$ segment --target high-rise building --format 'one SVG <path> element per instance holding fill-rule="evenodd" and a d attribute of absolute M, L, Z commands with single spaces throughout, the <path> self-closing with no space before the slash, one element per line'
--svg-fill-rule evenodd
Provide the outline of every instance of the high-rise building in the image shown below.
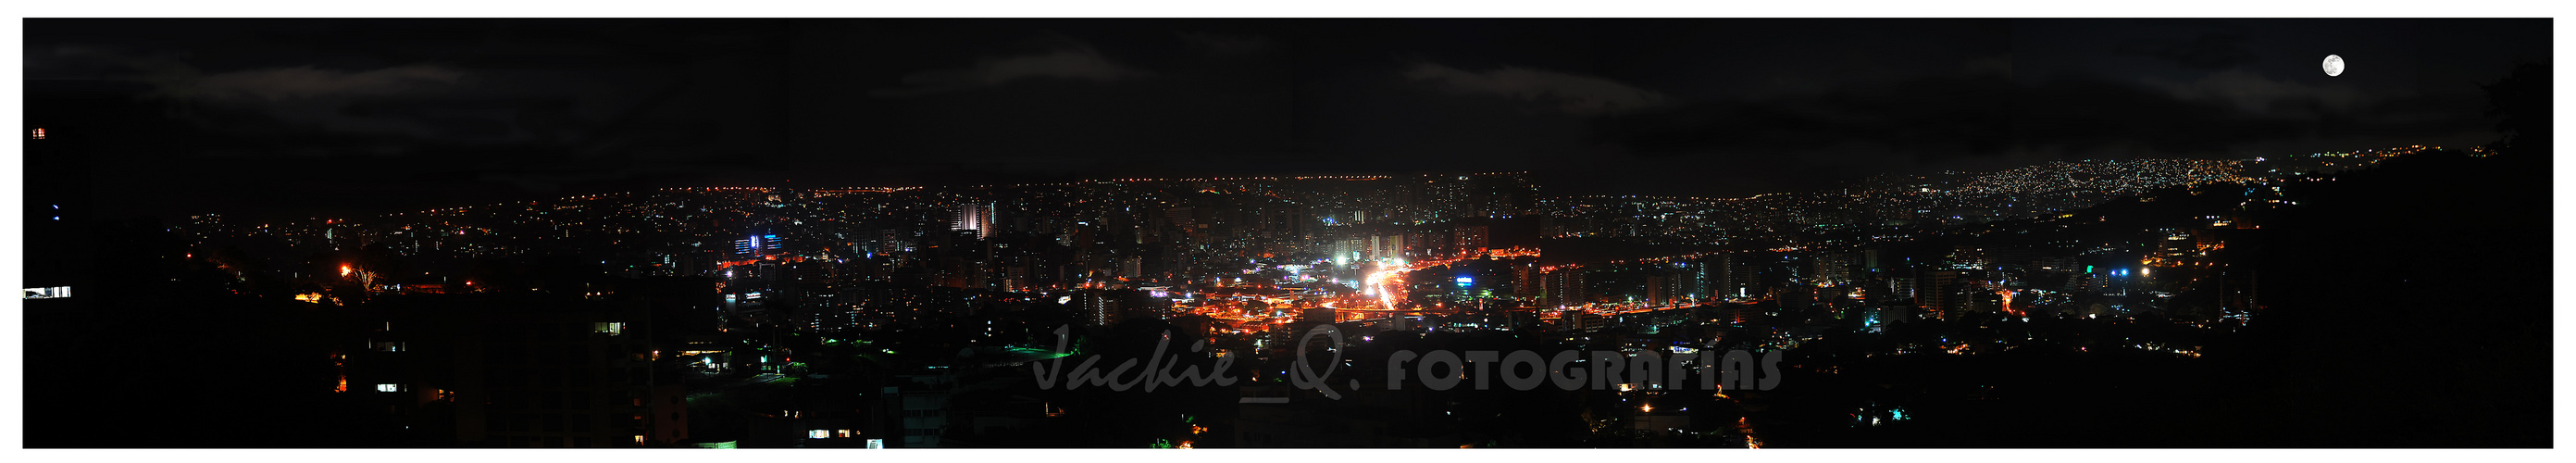
<path fill-rule="evenodd" d="M 737 258 L 752 258 L 764 255 L 771 255 L 783 253 L 783 241 L 777 234 L 755 234 L 743 239 L 735 240 L 734 253 Z"/>
<path fill-rule="evenodd" d="M 1838 286 L 1852 283 L 1851 270 L 1858 257 L 1855 253 L 1836 252 L 1819 254 L 1813 260 L 1814 267 L 1813 278 L 1819 282 Z"/>
<path fill-rule="evenodd" d="M 1542 290 L 1539 283 L 1544 277 L 1534 258 L 1512 266 L 1514 278 L 1512 295 L 1516 297 L 1529 297 L 1538 295 Z"/>
<path fill-rule="evenodd" d="M 990 202 L 966 202 L 958 205 L 954 211 L 950 230 L 957 231 L 975 231 L 977 239 L 989 239 L 998 228 L 994 224 L 993 218 L 994 212 L 994 204 Z"/>
<path fill-rule="evenodd" d="M 1961 279 L 1963 272 L 1956 270 L 1938 270 L 1929 273 L 1925 278 L 1922 289 L 1918 291 L 1921 306 L 1930 311 L 1932 318 L 1944 318 L 1953 300 L 1953 288 Z"/>
<path fill-rule="evenodd" d="M 1760 293 L 1762 263 L 1774 262 L 1778 259 L 1770 254 L 1760 253 L 1729 252 L 1719 254 L 1703 261 L 1705 265 L 1700 269 L 1703 280 L 1707 286 L 1711 298 L 1719 299 L 1749 297 Z"/>
<path fill-rule="evenodd" d="M 1478 249 L 1488 248 L 1489 227 L 1480 225 L 1462 226 L 1453 229 L 1456 250 L 1463 254 Z"/>
<path fill-rule="evenodd" d="M 1566 268 L 1545 273 L 1544 279 L 1545 285 L 1544 291 L 1546 304 L 1560 306 L 1578 305 L 1590 302 L 1585 286 L 1586 284 L 1582 268 Z"/>
<path fill-rule="evenodd" d="M 1118 301 L 1107 291 L 1090 290 L 1079 293 L 1076 298 L 1077 312 L 1087 324 L 1094 326 L 1107 326 L 1115 323 L 1120 312 Z"/>

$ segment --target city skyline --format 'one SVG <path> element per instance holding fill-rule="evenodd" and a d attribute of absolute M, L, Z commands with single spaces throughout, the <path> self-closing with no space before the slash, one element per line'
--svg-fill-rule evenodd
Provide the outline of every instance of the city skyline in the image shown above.
<path fill-rule="evenodd" d="M 2551 19 L 31 19 L 27 20 L 23 297 L 27 448 L 894 448 L 2529 448 L 2553 445 L 2553 176 Z"/>

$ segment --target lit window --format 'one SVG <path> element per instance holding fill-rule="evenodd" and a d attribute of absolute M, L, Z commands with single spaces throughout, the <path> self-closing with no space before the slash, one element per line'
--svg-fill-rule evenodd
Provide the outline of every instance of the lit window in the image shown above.
<path fill-rule="evenodd" d="M 377 384 L 377 390 L 381 392 L 401 392 L 404 390 L 404 386 L 400 384 Z"/>
<path fill-rule="evenodd" d="M 45 130 L 41 128 L 37 128 L 32 130 L 32 135 L 33 139 L 45 139 L 46 135 Z"/>
<path fill-rule="evenodd" d="M 67 286 L 60 286 L 56 287 L 25 288 L 25 299 L 40 299 L 67 298 L 71 296 L 71 289 Z"/>
<path fill-rule="evenodd" d="M 851 437 L 852 431 L 847 429 L 837 430 L 837 437 L 844 438 Z"/>
<path fill-rule="evenodd" d="M 831 437 L 831 430 L 820 429 L 817 429 L 809 431 L 809 438 L 816 439 L 823 439 Z"/>
<path fill-rule="evenodd" d="M 605 333 L 613 335 L 617 335 L 621 333 L 626 323 L 622 322 L 594 322 L 594 332 L 599 333 Z"/>
<path fill-rule="evenodd" d="M 641 444 L 645 442 L 645 435 L 634 435 L 633 438 L 635 443 Z"/>

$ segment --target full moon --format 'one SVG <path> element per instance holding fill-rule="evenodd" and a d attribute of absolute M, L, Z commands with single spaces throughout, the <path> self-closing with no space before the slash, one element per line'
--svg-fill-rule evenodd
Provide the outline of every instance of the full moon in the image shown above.
<path fill-rule="evenodd" d="M 2345 70 L 2345 62 L 2340 56 L 2331 54 L 2324 58 L 2322 66 L 2325 73 L 2331 77 L 2340 75 Z"/>

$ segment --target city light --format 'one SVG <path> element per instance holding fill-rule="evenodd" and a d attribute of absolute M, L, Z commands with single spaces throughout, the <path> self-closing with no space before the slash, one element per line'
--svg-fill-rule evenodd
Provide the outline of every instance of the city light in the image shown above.
<path fill-rule="evenodd" d="M 1417 63 L 1376 77 L 1457 90 L 1464 108 L 1504 109 L 1462 123 L 1540 119 L 1598 124 L 1570 145 L 1565 131 L 1487 124 L 1456 144 L 1449 123 L 1383 126 L 1347 105 L 1292 105 L 1286 158 L 1196 140 L 1278 132 L 1208 107 L 1263 102 L 1216 96 L 1173 108 L 1167 98 L 1012 99 L 1100 88 L 1008 81 L 1031 58 L 1113 69 L 1111 76 L 1258 50 L 1315 50 L 1262 30 L 1230 38 L 1187 32 L 1160 48 L 1058 36 L 1078 54 L 982 55 L 923 43 L 930 52 L 878 67 L 905 88 L 768 94 L 902 123 L 823 144 L 850 155 L 721 158 L 810 147 L 805 119 L 766 104 L 643 106 L 645 120 L 597 124 L 589 100 L 541 95 L 560 85 L 488 86 L 523 76 L 473 67 L 478 86 L 359 90 L 361 105 L 333 118 L 456 119 L 481 123 L 493 102 L 579 102 L 502 122 L 499 139 L 365 141 L 368 134 L 254 131 L 279 115 L 242 118 L 259 143 L 187 147 L 114 197 L 171 199 L 150 205 L 80 199 L 85 183 L 30 187 L 28 203 L 59 222 L 59 201 L 97 222 L 31 228 L 30 319 L 78 322 L 30 330 L 31 345 L 148 344 L 103 352 L 171 354 L 127 363 L 188 369 L 108 371 L 105 379 L 223 399 L 318 407 L 277 444 L 427 443 L 468 447 L 1736 447 L 1980 443 L 2080 446 L 2217 435 L 2185 446 L 2268 442 L 2237 431 L 2299 421 L 2235 405 L 2283 400 L 2281 410 L 2309 410 L 2322 399 L 2264 386 L 2373 363 L 2287 359 L 2307 367 L 2270 371 L 2264 356 L 2486 349 L 2495 340 L 2548 340 L 2541 263 L 2483 261 L 2497 250 L 2543 250 L 2547 155 L 2500 144 L 2473 156 L 2423 146 L 2338 145 L 2373 138 L 2291 131 L 2303 120 L 2403 121 L 2375 107 L 2239 112 L 2229 104 L 2045 104 L 2063 124 L 1942 109 L 2024 110 L 1979 72 L 1930 80 L 1859 67 L 1749 110 L 1709 112 L 1690 103 L 1730 93 L 1686 76 L 1607 62 L 1623 82 L 1576 77 L 1624 95 L 1605 102 L 1495 82 L 1545 81 L 1550 60 L 1506 54 L 1459 64 Z M 84 137 L 28 144 L 30 163 L 122 153 L 199 132 L 149 133 L 163 124 L 77 125 Z M 2492 412 L 2482 395 L 2509 389 L 2470 380 L 2530 380 L 2520 354 L 2440 369 L 2467 397 L 2442 399 Z M 113 386 L 82 400 L 47 400 L 80 415 L 132 421 L 162 410 Z M 365 80 L 423 64 L 278 57 L 323 80 Z M 95 356 L 31 356 L 68 393 L 94 389 Z M 2335 326 L 2395 323 L 2466 330 L 2425 348 Z M 619 60 L 567 60 L 603 99 L 634 91 Z M 2152 373 L 2245 373 L 2232 381 L 2151 381 L 2180 394 L 2118 395 Z M 121 106 L 67 97 L 30 116 L 66 124 Z M 267 104 L 290 116 L 345 99 L 227 98 L 225 115 Z M 1330 95 L 1351 70 L 1256 72 Z M 150 445 L 200 444 L 190 432 L 60 432 Z M 1775 162 L 1633 164 L 1683 152 L 1743 152 Z M 760 41 L 646 54 L 676 60 L 770 46 Z M 2187 54 L 2206 43 L 2120 45 L 2127 57 Z M 2022 408 L 2070 393 L 2131 405 Z M 1187 387 L 1136 373 L 1225 376 L 1218 388 Z M 788 175 L 917 185 L 808 187 Z M 76 301 L 70 285 L 95 266 L 116 270 Z M 2399 428 L 2520 421 L 2437 415 Z M 2347 262 L 2409 264 L 2388 284 Z M 1237 90 L 1232 72 L 1162 75 Z M 744 83 L 721 66 L 683 66 L 718 86 Z M 605 186 L 718 179 L 730 184 L 603 191 Z M 2085 101 L 2086 86 L 2003 89 Z M 1568 394 L 1498 393 L 1529 390 L 1515 365 Z M 1898 66 L 1938 77 L 1991 63 Z M 2128 429 L 2211 422 L 2217 427 L 2141 435 Z M 1579 29 L 1574 41 L 1626 41 L 1629 34 Z M 2096 146 L 2192 148 L 2190 153 L 2104 151 Z M 379 157 L 300 155 L 387 146 Z M 1035 127 L 1020 119 L 1126 121 Z M 1988 420 L 1993 410 L 2044 413 L 2029 420 Z M 2420 95 L 2428 102 L 2473 94 L 2471 86 Z M 1377 131 L 1432 137 L 1397 147 Z M 1351 159 L 1420 150 L 1441 158 Z"/>

